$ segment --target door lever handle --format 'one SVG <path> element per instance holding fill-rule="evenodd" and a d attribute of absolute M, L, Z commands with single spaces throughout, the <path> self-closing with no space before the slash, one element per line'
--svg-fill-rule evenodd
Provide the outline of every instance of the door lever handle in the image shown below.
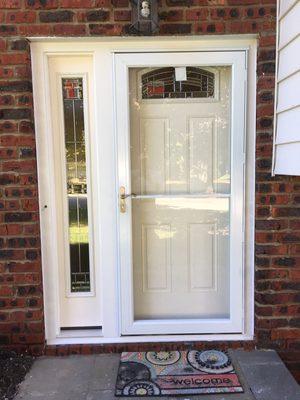
<path fill-rule="evenodd" d="M 126 198 L 131 197 L 135 197 L 136 195 L 135 193 L 127 194 L 124 186 L 122 186 L 120 187 L 119 196 L 119 201 L 120 211 L 121 213 L 125 213 L 126 211 Z"/>

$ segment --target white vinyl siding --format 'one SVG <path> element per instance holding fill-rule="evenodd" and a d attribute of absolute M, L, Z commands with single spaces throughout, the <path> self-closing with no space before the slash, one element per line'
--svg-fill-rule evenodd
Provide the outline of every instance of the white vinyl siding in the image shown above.
<path fill-rule="evenodd" d="M 276 86 L 276 90 L 274 146 L 273 174 L 300 175 L 300 159 L 299 155 L 300 147 L 300 0 L 278 0 L 277 51 Z"/>

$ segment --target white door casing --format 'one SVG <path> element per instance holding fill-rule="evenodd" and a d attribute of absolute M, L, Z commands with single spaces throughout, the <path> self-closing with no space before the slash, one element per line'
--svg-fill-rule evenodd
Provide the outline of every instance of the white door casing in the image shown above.
<path fill-rule="evenodd" d="M 122 334 L 167 334 L 241 332 L 243 323 L 243 257 L 244 227 L 243 214 L 244 186 L 244 143 L 245 53 L 169 53 L 166 60 L 166 54 L 116 54 L 116 100 L 119 166 L 119 187 L 126 187 L 127 194 L 138 192 L 140 196 L 127 196 L 126 213 L 120 213 L 120 234 L 122 325 Z M 129 83 L 129 68 L 176 66 L 190 66 L 213 67 L 226 66 L 232 69 L 232 88 L 227 84 L 230 70 L 221 70 L 221 78 L 217 80 L 215 98 L 204 101 L 174 99 L 164 102 L 133 99 L 131 105 L 128 93 L 134 92 Z M 213 175 L 214 167 L 210 166 L 206 179 L 200 179 L 189 172 L 189 183 L 185 179 L 187 172 L 176 160 L 183 160 L 186 150 L 181 132 L 186 132 L 189 137 L 190 161 L 206 145 L 208 153 L 202 152 L 200 157 L 205 160 L 209 152 L 223 153 L 213 148 L 213 138 L 210 144 L 208 138 L 213 136 L 217 142 L 224 137 L 226 131 L 232 131 L 229 140 L 223 140 L 221 147 L 225 148 L 225 157 L 222 162 L 226 164 L 226 146 L 231 146 L 230 157 L 231 193 L 222 192 L 222 184 L 213 184 L 217 177 Z M 229 257 L 226 253 L 226 239 L 220 233 L 227 225 L 222 214 L 227 209 L 229 216 L 230 234 Z M 142 163 L 154 164 L 154 175 L 147 180 L 147 167 L 136 175 L 140 156 Z M 202 288 L 185 287 L 193 284 L 189 277 L 189 284 L 184 283 L 193 272 L 193 266 L 199 270 L 194 273 L 193 282 Z M 145 272 L 145 265 L 149 259 L 153 272 L 149 285 L 149 270 Z M 198 144 L 190 142 L 199 139 L 199 133 L 205 142 Z M 142 177 L 131 180 L 132 167 L 135 175 Z M 182 201 L 184 205 L 182 211 L 175 210 Z M 165 154 L 170 148 L 175 149 L 169 157 Z M 170 210 L 157 206 L 163 202 Z M 217 209 L 220 213 L 214 214 L 208 209 Z M 226 271 L 226 258 L 229 258 L 229 267 Z M 139 155 L 137 149 L 149 153 Z M 201 261 L 195 262 L 195 257 L 202 257 Z M 130 113 L 130 107 L 139 111 Z M 199 209 L 195 213 L 195 200 Z M 168 176 L 167 180 L 163 178 L 165 172 Z M 226 113 L 228 122 L 224 124 Z M 159 236 L 163 236 L 165 240 L 159 240 Z M 185 194 L 188 186 L 189 196 Z M 229 100 L 231 96 L 231 114 Z M 199 132 L 192 132 L 198 127 Z M 204 263 L 211 264 L 207 268 Z"/>
<path fill-rule="evenodd" d="M 130 38 L 30 38 L 32 62 L 35 118 L 35 130 L 37 149 L 42 256 L 43 280 L 46 338 L 48 344 L 148 342 L 198 340 L 251 340 L 253 333 L 254 256 L 253 258 L 254 228 L 255 114 L 256 103 L 255 84 L 256 53 L 257 39 L 252 34 L 243 36 L 193 37 L 178 37 Z M 130 240 L 119 231 L 120 223 L 118 204 L 119 180 L 115 180 L 118 173 L 115 169 L 117 154 L 115 131 L 116 121 L 115 105 L 116 101 L 115 58 L 123 53 L 142 53 L 145 63 L 142 67 L 149 67 L 149 56 L 158 51 L 162 53 L 183 52 L 189 53 L 200 52 L 205 58 L 209 54 L 228 54 L 227 59 L 221 61 L 219 65 L 237 65 L 231 54 L 244 54 L 244 70 L 248 65 L 247 82 L 243 87 L 244 75 L 234 73 L 233 82 L 239 79 L 240 88 L 246 96 L 247 120 L 247 139 L 245 143 L 247 147 L 247 175 L 245 195 L 245 207 L 241 214 L 245 217 L 245 264 L 243 272 L 243 313 L 245 320 L 242 329 L 215 330 L 213 334 L 206 334 L 210 329 L 193 330 L 192 334 L 184 333 L 169 335 L 168 330 L 161 330 L 162 334 L 149 335 L 147 329 L 139 336 L 124 333 L 121 328 L 120 311 L 129 302 L 120 297 L 121 278 L 124 264 L 119 263 L 118 250 L 120 240 L 123 246 Z M 102 330 L 69 331 L 61 332 L 59 292 L 61 253 L 61 242 L 56 234 L 61 219 L 58 212 L 55 190 L 57 184 L 54 172 L 56 167 L 54 157 L 56 145 L 53 140 L 55 128 L 51 112 L 50 94 L 51 90 L 49 65 L 52 58 L 59 56 L 67 62 L 72 57 L 87 58 L 92 64 L 88 68 L 76 71 L 76 62 L 70 64 L 71 70 L 63 69 L 66 74 L 80 72 L 88 77 L 89 91 L 87 100 L 89 112 L 94 120 L 89 123 L 91 161 L 93 232 L 95 244 L 93 253 L 96 270 L 95 278 L 99 288 L 99 313 L 101 320 Z M 207 65 L 218 65 L 218 60 L 209 56 Z M 242 107 L 234 108 L 241 116 L 244 111 Z M 237 98 L 235 89 L 232 101 Z M 128 129 L 128 120 L 123 127 Z M 231 307 L 236 297 L 232 296 Z M 121 157 L 117 165 L 122 164 Z M 182 65 L 191 64 L 184 61 Z"/>

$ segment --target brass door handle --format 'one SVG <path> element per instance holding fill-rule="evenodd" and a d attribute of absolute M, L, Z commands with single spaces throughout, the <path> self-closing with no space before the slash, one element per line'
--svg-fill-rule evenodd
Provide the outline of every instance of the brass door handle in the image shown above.
<path fill-rule="evenodd" d="M 126 199 L 127 197 L 136 196 L 136 194 L 135 193 L 127 194 L 124 186 L 122 186 L 120 187 L 119 196 L 119 204 L 121 214 L 126 212 Z"/>

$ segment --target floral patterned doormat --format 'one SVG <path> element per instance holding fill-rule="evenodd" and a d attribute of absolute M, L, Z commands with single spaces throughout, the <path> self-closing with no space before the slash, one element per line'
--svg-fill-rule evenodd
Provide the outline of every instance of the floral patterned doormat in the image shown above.
<path fill-rule="evenodd" d="M 242 393 L 243 389 L 233 365 L 229 356 L 226 352 L 214 350 L 207 350 L 205 351 L 191 351 L 127 352 L 122 353 L 118 372 L 115 395 L 127 397 L 136 396 L 150 396 L 191 395 L 225 393 Z"/>

